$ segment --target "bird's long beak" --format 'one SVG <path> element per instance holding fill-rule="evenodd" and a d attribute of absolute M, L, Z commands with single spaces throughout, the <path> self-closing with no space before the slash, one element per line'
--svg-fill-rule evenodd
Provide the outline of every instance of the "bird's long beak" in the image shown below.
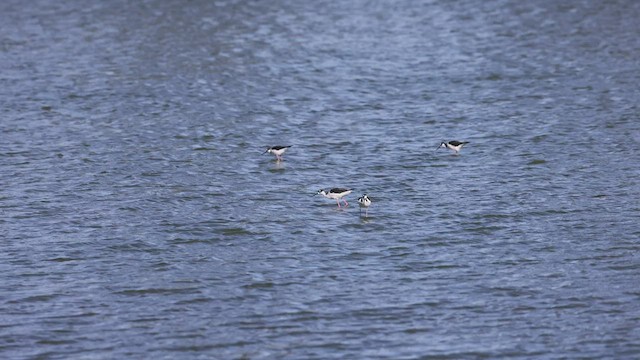
<path fill-rule="evenodd" d="M 262 153 L 263 155 L 267 153 L 269 150 L 268 148 L 267 150 L 266 150 Z"/>
<path fill-rule="evenodd" d="M 438 149 L 442 147 L 442 144 L 440 144 L 434 151 L 434 152 L 438 150 Z"/>

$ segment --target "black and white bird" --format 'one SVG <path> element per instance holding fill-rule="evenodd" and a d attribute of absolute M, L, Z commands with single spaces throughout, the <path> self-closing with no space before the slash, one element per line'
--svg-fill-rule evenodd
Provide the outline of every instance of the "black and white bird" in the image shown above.
<path fill-rule="evenodd" d="M 470 143 L 466 141 L 462 141 L 451 140 L 453 141 L 444 142 L 446 141 L 441 142 L 441 143 L 436 150 L 443 147 L 454 151 L 457 156 L 464 145 Z"/>
<path fill-rule="evenodd" d="M 271 153 L 275 155 L 278 161 L 282 161 L 283 160 L 282 156 L 286 151 L 288 148 L 292 147 L 292 145 L 288 145 L 286 146 L 276 146 L 268 147 L 263 154 L 267 153 Z"/>
<path fill-rule="evenodd" d="M 369 216 L 368 215 L 368 208 L 372 203 L 371 199 L 366 195 L 368 194 L 364 194 L 364 195 L 358 198 L 357 201 L 359 203 L 360 207 L 360 213 L 362 210 L 362 208 L 365 208 L 365 217 Z"/>
<path fill-rule="evenodd" d="M 352 189 L 340 188 L 333 188 L 328 191 L 328 192 L 323 189 L 317 190 L 319 191 L 315 194 L 319 194 L 327 198 L 336 200 L 338 207 L 341 207 L 340 202 L 341 199 L 347 207 L 349 205 L 347 201 L 343 198 L 347 195 L 348 195 L 353 191 Z"/>

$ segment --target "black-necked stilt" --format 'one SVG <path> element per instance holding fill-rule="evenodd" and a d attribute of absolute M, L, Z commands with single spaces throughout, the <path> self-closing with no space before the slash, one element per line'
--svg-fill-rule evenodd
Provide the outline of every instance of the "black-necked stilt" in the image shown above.
<path fill-rule="evenodd" d="M 436 148 L 436 152 L 439 148 L 444 147 L 454 151 L 456 156 L 457 155 L 458 155 L 463 146 L 469 142 L 465 141 L 461 142 L 460 141 L 452 140 L 453 141 L 444 142 L 444 141 Z"/>
<path fill-rule="evenodd" d="M 360 213 L 363 207 L 365 208 L 365 217 L 369 216 L 368 215 L 368 208 L 372 203 L 371 199 L 366 195 L 368 194 L 364 194 L 364 195 L 358 198 L 357 200 L 360 206 Z"/>
<path fill-rule="evenodd" d="M 292 147 L 292 145 L 287 145 L 289 146 L 276 146 L 268 147 L 263 154 L 267 153 L 271 153 L 275 155 L 278 161 L 283 161 L 282 156 L 288 148 Z"/>
<path fill-rule="evenodd" d="M 322 189 L 318 190 L 317 194 L 323 195 L 325 197 L 331 199 L 335 199 L 337 202 L 338 207 L 341 207 L 340 202 L 340 200 L 344 201 L 345 206 L 349 205 L 347 201 L 342 197 L 344 197 L 352 192 L 352 190 L 351 189 L 339 188 L 333 188 L 328 191 L 328 192 Z"/>

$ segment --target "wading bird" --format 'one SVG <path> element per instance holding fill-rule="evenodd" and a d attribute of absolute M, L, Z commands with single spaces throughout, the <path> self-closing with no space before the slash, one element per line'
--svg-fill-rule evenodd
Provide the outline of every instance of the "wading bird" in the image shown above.
<path fill-rule="evenodd" d="M 327 198 L 336 200 L 338 207 L 341 207 L 340 202 L 341 199 L 347 207 L 349 205 L 347 201 L 342 197 L 344 197 L 352 192 L 354 190 L 342 188 L 333 188 L 328 191 L 328 192 L 323 189 L 318 190 L 317 194 L 315 195 L 319 194 Z"/>
<path fill-rule="evenodd" d="M 454 151 L 456 156 L 457 155 L 458 155 L 463 146 L 469 142 L 465 141 L 461 142 L 459 141 L 454 140 L 446 142 L 444 141 L 436 148 L 436 152 L 439 148 L 444 147 Z"/>
<path fill-rule="evenodd" d="M 292 146 L 293 145 L 289 145 L 287 146 L 276 146 L 268 147 L 263 154 L 267 153 L 271 153 L 275 155 L 278 161 L 282 161 L 283 160 L 282 156 L 286 151 L 286 150 Z"/>

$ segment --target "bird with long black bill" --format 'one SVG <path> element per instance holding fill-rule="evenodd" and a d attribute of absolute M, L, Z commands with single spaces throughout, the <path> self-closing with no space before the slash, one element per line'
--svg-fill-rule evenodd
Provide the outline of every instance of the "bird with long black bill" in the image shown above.
<path fill-rule="evenodd" d="M 343 188 L 333 188 L 328 191 L 321 189 L 317 191 L 316 195 L 321 195 L 327 198 L 336 200 L 337 204 L 339 208 L 341 207 L 340 203 L 341 199 L 345 205 L 345 207 L 349 205 L 347 201 L 343 198 L 349 194 L 354 190 Z"/>
<path fill-rule="evenodd" d="M 458 155 L 460 151 L 464 145 L 470 143 L 467 141 L 459 141 L 453 140 L 451 141 L 443 141 L 435 150 L 437 151 L 438 149 L 443 147 L 448 149 L 453 150 L 455 155 Z"/>
<path fill-rule="evenodd" d="M 366 209 L 365 210 L 365 217 L 368 217 L 368 208 L 372 203 L 371 199 L 369 198 L 367 194 L 364 194 L 364 195 L 358 198 L 357 201 L 359 203 L 360 207 L 360 212 L 362 212 L 362 208 Z"/>
<path fill-rule="evenodd" d="M 276 157 L 277 161 L 281 161 L 283 160 L 282 156 L 286 151 L 289 148 L 293 146 L 291 145 L 283 146 L 277 145 L 279 146 L 272 146 L 267 148 L 263 154 L 268 153 L 274 154 Z"/>

